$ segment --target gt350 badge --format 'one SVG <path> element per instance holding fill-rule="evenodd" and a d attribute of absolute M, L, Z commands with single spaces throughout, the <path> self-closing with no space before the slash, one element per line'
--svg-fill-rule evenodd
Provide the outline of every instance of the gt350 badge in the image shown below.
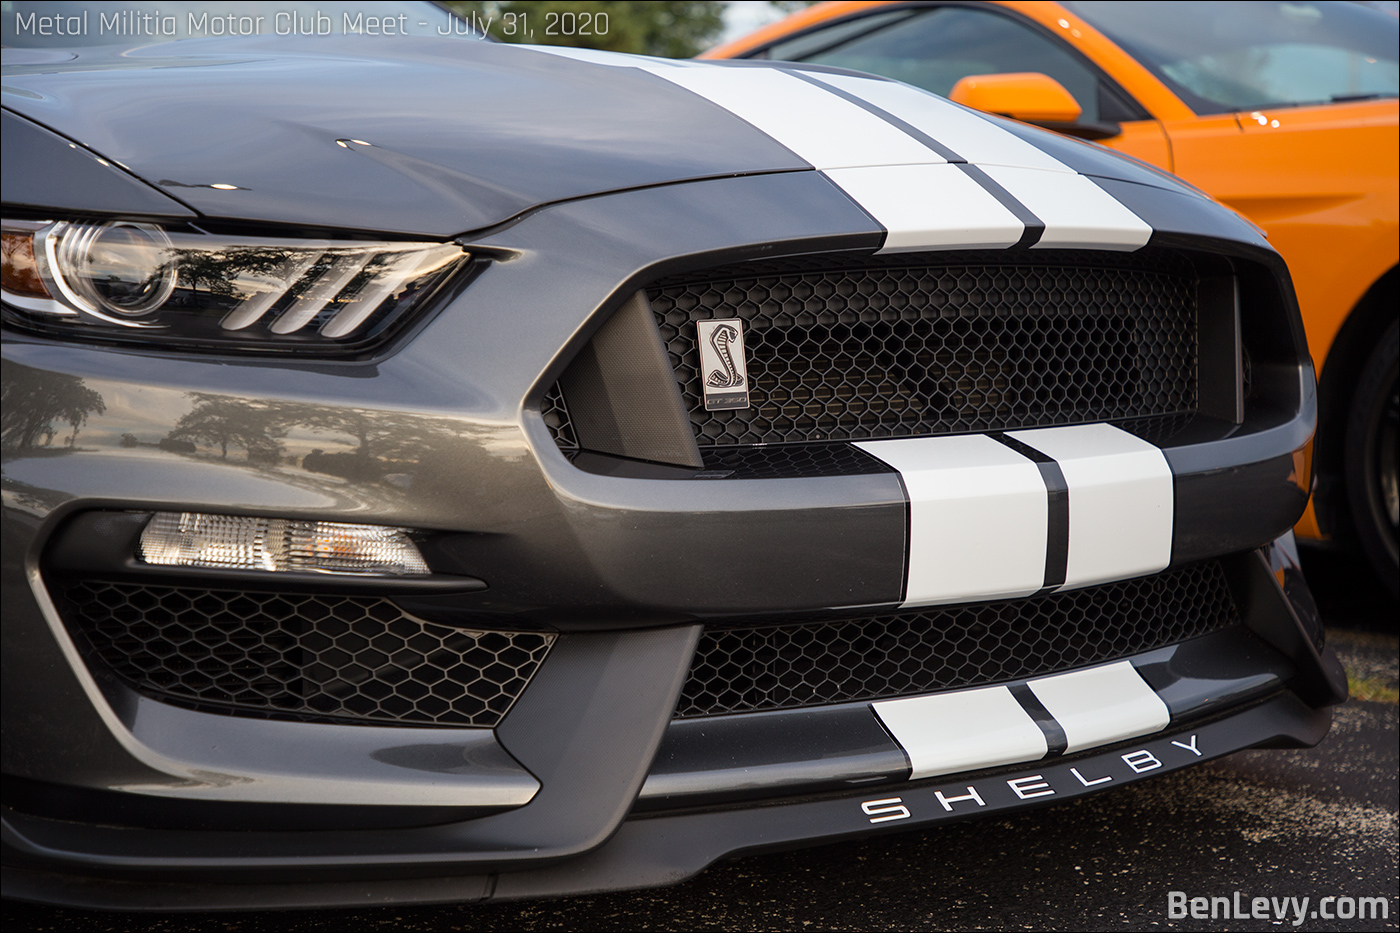
<path fill-rule="evenodd" d="M 743 325 L 740 319 L 697 321 L 697 335 L 700 354 L 700 373 L 704 389 L 705 410 L 731 410 L 748 408 L 750 404 L 743 338 Z"/>

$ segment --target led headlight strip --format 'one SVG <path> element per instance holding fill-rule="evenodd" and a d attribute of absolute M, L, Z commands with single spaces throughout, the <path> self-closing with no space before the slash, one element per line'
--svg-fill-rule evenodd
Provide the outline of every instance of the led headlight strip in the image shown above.
<path fill-rule="evenodd" d="M 3 302 L 31 323 L 58 325 L 79 332 L 137 335 L 191 342 L 257 344 L 355 342 L 378 331 L 430 294 L 470 257 L 455 244 L 384 241 L 289 239 L 221 236 L 123 220 L 100 223 L 15 221 L 3 221 Z"/>

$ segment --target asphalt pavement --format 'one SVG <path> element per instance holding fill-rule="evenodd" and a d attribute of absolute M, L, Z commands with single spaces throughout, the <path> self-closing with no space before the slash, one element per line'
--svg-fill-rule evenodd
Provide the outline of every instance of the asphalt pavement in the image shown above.
<path fill-rule="evenodd" d="M 1400 654 L 1396 633 L 1397 607 L 1349 559 L 1305 552 L 1305 566 L 1329 628 L 1329 636 L 1363 697 L 1338 708 L 1332 733 L 1314 750 L 1249 750 L 1182 772 L 1041 810 L 832 846 L 744 858 L 714 866 L 684 884 L 667 889 L 512 904 L 221 914 L 136 915 L 67 910 L 5 902 L 5 928 L 44 930 L 484 930 L 1264 930 L 1395 930 L 1399 921 L 1397 827 L 1400 721 L 1395 698 Z M 1357 916 L 1380 905 L 1362 898 L 1380 898 L 1386 917 Z"/>

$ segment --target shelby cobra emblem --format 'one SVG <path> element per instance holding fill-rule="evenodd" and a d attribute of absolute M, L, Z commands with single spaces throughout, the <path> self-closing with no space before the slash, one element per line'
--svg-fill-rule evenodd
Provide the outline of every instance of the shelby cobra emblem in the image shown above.
<path fill-rule="evenodd" d="M 749 408 L 749 400 L 742 323 L 738 318 L 697 322 L 697 341 L 700 353 L 700 371 L 704 388 L 704 402 L 706 410 L 724 410 Z"/>

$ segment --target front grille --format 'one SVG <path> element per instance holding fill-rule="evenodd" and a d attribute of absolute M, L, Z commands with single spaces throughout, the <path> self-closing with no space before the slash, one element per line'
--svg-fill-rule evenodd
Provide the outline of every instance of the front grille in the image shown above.
<path fill-rule="evenodd" d="M 1190 415 L 1197 407 L 1197 277 L 1187 260 L 1161 250 L 1132 254 L 1037 251 L 1033 254 L 981 253 L 859 261 L 824 260 L 771 265 L 763 272 L 724 270 L 658 283 L 647 292 L 701 448 L 960 433 Z M 738 317 L 744 322 L 751 405 L 747 410 L 705 411 L 695 322 Z"/>
<path fill-rule="evenodd" d="M 141 693 L 173 704 L 210 711 L 285 719 L 451 726 L 494 727 L 522 692 L 548 651 L 553 636 L 539 633 L 469 631 L 422 621 L 403 612 L 389 600 L 375 597 L 258 593 L 127 584 L 79 583 L 63 591 L 63 616 L 90 660 L 102 664 Z"/>
<path fill-rule="evenodd" d="M 1156 575 L 1034 598 L 898 612 L 865 617 L 766 626 L 708 627 L 701 638 L 675 713 L 677 719 L 888 698 L 1027 678 L 1118 659 L 1213 632 L 1240 622 L 1220 563 L 1209 561 Z"/>

